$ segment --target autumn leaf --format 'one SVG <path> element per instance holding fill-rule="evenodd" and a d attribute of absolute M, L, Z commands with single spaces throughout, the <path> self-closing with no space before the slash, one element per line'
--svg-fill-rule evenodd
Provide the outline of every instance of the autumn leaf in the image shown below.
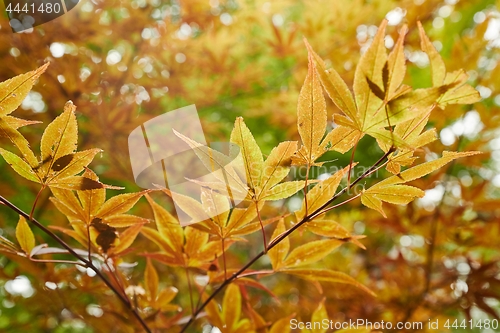
<path fill-rule="evenodd" d="M 230 142 L 235 144 L 240 148 L 244 163 L 247 181 L 251 191 L 255 192 L 256 187 L 260 184 L 261 175 L 264 162 L 263 159 L 262 153 L 252 134 L 244 122 L 243 117 L 238 117 L 235 122 L 230 138 Z"/>
<path fill-rule="evenodd" d="M 314 311 L 311 318 L 311 322 L 314 323 L 323 323 L 324 321 L 329 319 L 328 314 L 326 310 L 325 304 L 325 300 L 323 299 L 322 301 Z M 327 328 L 324 327 L 324 325 L 320 325 L 320 327 L 316 327 L 319 325 L 314 325 L 310 331 L 308 328 L 304 328 L 301 332 L 308 333 L 323 333 L 327 332 Z"/>
<path fill-rule="evenodd" d="M 432 161 L 426 162 L 408 169 L 398 174 L 383 180 L 362 193 L 361 200 L 364 205 L 380 212 L 384 217 L 386 216 L 382 208 L 382 201 L 395 204 L 400 204 L 405 205 L 417 198 L 423 197 L 425 193 L 421 189 L 406 185 L 399 185 L 407 182 L 420 178 L 440 168 L 453 160 L 461 157 L 472 156 L 481 152 L 452 152 L 444 151 L 442 157 Z"/>
<path fill-rule="evenodd" d="M 336 239 L 325 239 L 323 240 L 311 241 L 292 250 L 286 258 L 282 264 L 281 270 L 296 267 L 302 266 L 314 263 L 322 259 L 331 252 L 338 247 L 344 243 Z"/>
<path fill-rule="evenodd" d="M 1 149 L 0 153 L 18 174 L 29 180 L 33 181 L 52 188 L 57 188 L 75 190 L 87 190 L 101 188 L 106 186 L 98 181 L 75 175 L 81 172 L 93 159 L 97 153 L 102 151 L 99 149 L 92 149 L 80 152 L 76 152 L 77 140 L 77 125 L 75 113 L 76 108 L 70 100 L 65 106 L 63 113 L 47 126 L 42 136 L 41 143 L 41 161 L 39 162 L 34 155 L 25 139 L 16 131 L 6 125 L 0 120 L 0 132 L 8 136 L 22 152 L 22 157 L 17 157 L 11 153 Z"/>
<path fill-rule="evenodd" d="M 20 106 L 22 102 L 31 90 L 33 86 L 40 76 L 40 75 L 44 73 L 50 63 L 47 63 L 37 69 L 24 74 L 19 75 L 6 81 L 0 83 L 0 117 L 10 114 L 12 112 Z"/>
<path fill-rule="evenodd" d="M 318 151 L 322 139 L 325 133 L 327 122 L 326 103 L 323 94 L 321 85 L 314 63 L 312 54 L 308 54 L 308 72 L 299 95 L 297 110 L 298 131 L 302 140 L 302 145 L 300 149 L 297 153 L 295 164 L 304 164 L 313 165 L 316 159 L 322 155 L 322 151 Z"/>
<path fill-rule="evenodd" d="M 325 204 L 334 196 L 339 185 L 343 177 L 353 166 L 348 166 L 338 171 L 334 174 L 328 178 L 319 182 L 307 193 L 306 197 L 303 202 L 300 210 L 296 212 L 296 217 L 299 221 L 303 219 L 307 214 L 307 213 L 314 212 Z M 307 206 L 307 212 L 305 211 Z"/>
<path fill-rule="evenodd" d="M 277 272 L 281 267 L 285 259 L 289 252 L 290 246 L 290 242 L 288 236 L 271 249 L 267 253 L 270 259 L 273 269 Z M 277 225 L 272 235 L 271 240 L 272 241 L 280 235 L 286 231 L 284 220 L 282 218 Z"/>
<path fill-rule="evenodd" d="M 145 286 L 146 292 L 150 301 L 155 301 L 158 293 L 158 291 L 159 279 L 158 274 L 150 259 L 147 260 L 146 269 L 144 275 Z"/>
<path fill-rule="evenodd" d="M 251 324 L 249 320 L 245 318 L 241 319 L 242 309 L 241 304 L 242 300 L 241 293 L 238 286 L 234 284 L 230 284 L 226 289 L 222 303 L 222 309 L 219 310 L 214 300 L 207 308 L 207 313 L 212 322 L 224 333 L 247 333 L 256 332 L 251 328 Z"/>
<path fill-rule="evenodd" d="M 374 292 L 373 292 L 362 284 L 358 282 L 350 276 L 344 273 L 336 271 L 325 269 L 287 269 L 280 272 L 298 276 L 304 279 L 312 281 L 319 281 L 336 283 L 347 284 L 352 285 L 360 289 L 373 296 L 376 296 Z"/>
<path fill-rule="evenodd" d="M 30 228 L 26 220 L 23 216 L 20 216 L 19 221 L 16 228 L 16 237 L 21 248 L 28 256 L 31 252 L 35 245 L 35 239 L 33 233 Z"/>

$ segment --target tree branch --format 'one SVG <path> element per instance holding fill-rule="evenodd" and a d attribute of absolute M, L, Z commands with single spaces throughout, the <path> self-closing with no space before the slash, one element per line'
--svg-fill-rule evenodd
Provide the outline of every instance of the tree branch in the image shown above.
<path fill-rule="evenodd" d="M 26 213 L 8 200 L 0 195 L 0 202 L 28 220 L 37 227 L 52 238 L 63 247 L 72 255 L 76 258 L 81 261 L 89 268 L 117 295 L 120 300 L 131 312 L 135 318 L 136 318 L 147 333 L 151 333 L 151 330 L 134 307 L 131 304 L 128 298 L 121 294 L 115 287 L 103 274 L 100 270 L 93 265 L 92 261 L 87 259 L 80 255 L 63 240 L 42 224 L 35 219 L 34 218 L 30 219 L 30 215 Z"/>
<path fill-rule="evenodd" d="M 185 325 L 180 332 L 181 333 L 185 332 L 195 319 L 214 297 L 218 294 L 228 285 L 239 277 L 259 259 L 267 253 L 264 249 L 254 257 L 238 271 L 234 273 L 219 286 L 201 305 L 192 315 L 188 322 Z M 269 243 L 267 247 L 267 252 L 273 248 L 301 226 L 307 222 L 322 214 L 322 210 L 329 206 L 334 201 L 348 190 L 346 186 L 323 205 L 310 214 L 305 216 L 303 219 L 285 232 Z M 377 167 L 395 150 L 392 146 L 379 160 L 354 181 L 349 185 L 351 187 L 377 170 Z"/>

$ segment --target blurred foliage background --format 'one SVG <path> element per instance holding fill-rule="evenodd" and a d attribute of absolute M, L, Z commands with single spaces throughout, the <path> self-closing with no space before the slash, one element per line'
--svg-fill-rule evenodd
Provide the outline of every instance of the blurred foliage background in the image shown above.
<path fill-rule="evenodd" d="M 440 139 L 416 155 L 423 159 L 442 150 L 482 150 L 485 154 L 461 160 L 415 184 L 426 190 L 426 197 L 404 207 L 386 207 L 388 219 L 361 207 L 357 200 L 331 216 L 351 231 L 369 236 L 364 241 L 366 252 L 351 245 L 343 247 L 322 264 L 350 274 L 376 292 L 379 298 L 368 298 L 360 291 L 335 285 L 323 287 L 286 276 L 273 276 L 266 281 L 281 303 L 259 291 L 247 295 L 249 303 L 269 322 L 293 314 L 306 321 L 324 296 L 330 318 L 337 321 L 359 318 L 375 321 L 426 321 L 430 318 L 498 318 L 500 311 L 500 174 L 500 114 L 500 2 L 492 0 L 311 0 L 305 1 L 222 0 L 84 0 L 67 15 L 29 31 L 13 34 L 5 14 L 0 17 L 0 81 L 34 69 L 49 60 L 51 64 L 15 115 L 21 118 L 43 121 L 46 125 L 59 114 L 68 99 L 78 106 L 79 149 L 98 147 L 105 150 L 91 165 L 104 182 L 127 187 L 128 191 L 139 190 L 133 181 L 127 146 L 127 134 L 146 120 L 183 106 L 196 104 L 208 141 L 227 141 L 235 118 L 242 115 L 266 155 L 281 140 L 298 140 L 296 121 L 297 96 L 307 71 L 307 54 L 302 38 L 306 37 L 313 47 L 351 86 L 357 61 L 370 42 L 384 16 L 390 21 L 385 45 L 390 50 L 403 23 L 409 24 L 406 50 L 409 74 L 405 82 L 415 87 L 431 86 L 428 58 L 420 49 L 416 22 L 420 20 L 437 49 L 444 57 L 448 71 L 464 68 L 483 100 L 471 106 L 451 106 L 431 114 L 431 122 L 438 130 Z M 0 256 L 0 332 L 128 332 L 127 320 L 114 310 L 116 299 L 85 273 L 63 265 L 39 265 L 7 256 Z M 0 160 L 0 193 L 28 212 L 39 187 L 17 176 Z M 157 266 L 163 283 L 180 289 L 175 303 L 188 307 L 187 285 L 173 269 Z M 40 200 L 37 217 L 42 222 L 61 226 L 68 223 L 48 199 L 48 190 Z M 356 149 L 355 160 L 368 167 L 382 154 L 375 142 L 367 136 Z M 12 237 L 18 216 L 0 208 L 0 234 Z M 227 260 L 236 268 L 259 249 L 238 245 Z M 36 146 L 45 126 L 33 125 L 20 130 Z M 346 166 L 350 156 L 331 152 L 323 159 L 334 160 L 330 165 Z M 135 209 L 134 214 L 152 217 L 144 199 Z M 128 277 L 136 284 L 142 280 L 139 271 L 131 270 Z M 134 247 L 143 250 L 152 246 L 142 237 Z M 299 199 L 294 196 L 282 204 L 294 209 Z M 279 210 L 279 205 L 266 208 L 268 218 Z M 138 261 L 142 269 L 145 260 L 130 254 L 130 262 Z M 331 103 L 327 106 L 330 114 L 341 112 Z M 292 242 L 306 242 L 300 234 L 292 237 Z"/>

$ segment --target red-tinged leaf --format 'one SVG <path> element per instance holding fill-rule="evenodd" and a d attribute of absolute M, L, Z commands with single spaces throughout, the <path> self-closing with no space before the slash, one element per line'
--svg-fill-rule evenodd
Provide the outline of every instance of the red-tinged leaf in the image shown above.
<path fill-rule="evenodd" d="M 279 301 L 279 299 L 272 290 L 267 287 L 263 284 L 255 280 L 248 278 L 243 277 L 235 280 L 234 282 L 236 285 L 240 285 L 250 287 L 256 288 L 264 291 L 267 293 L 277 301 Z"/>
<path fill-rule="evenodd" d="M 316 281 L 320 281 L 338 283 L 347 284 L 352 285 L 358 288 L 375 297 L 376 297 L 375 293 L 360 283 L 350 276 L 346 274 L 341 272 L 324 269 L 290 269 L 281 271 L 284 273 L 290 274 L 298 276 L 307 280 Z"/>
<path fill-rule="evenodd" d="M 433 86 L 437 87 L 443 84 L 446 74 L 446 70 L 444 62 L 442 58 L 437 51 L 427 36 L 420 22 L 417 22 L 421 41 L 421 47 L 424 52 L 428 55 L 430 63 L 432 80 Z"/>
<path fill-rule="evenodd" d="M 350 118 L 356 125 L 358 120 L 356 106 L 351 92 L 338 73 L 333 69 L 326 69 L 326 66 L 323 61 L 313 50 L 309 43 L 304 39 L 308 52 L 312 56 L 316 70 L 323 87 L 336 106 Z M 359 125 L 357 128 L 361 128 Z"/>
<path fill-rule="evenodd" d="M 283 263 L 280 270 L 282 270 L 285 268 L 289 268 L 302 266 L 314 263 L 322 259 L 331 252 L 338 247 L 344 243 L 340 240 L 334 239 L 324 239 L 326 240 L 321 240 L 309 242 L 298 247 L 292 250 Z"/>
<path fill-rule="evenodd" d="M 144 275 L 145 286 L 146 294 L 148 295 L 148 299 L 151 301 L 155 301 L 157 296 L 158 292 L 159 279 L 158 274 L 150 259 L 148 258 L 146 267 Z"/>
<path fill-rule="evenodd" d="M 47 175 L 52 168 L 53 163 L 59 158 L 66 155 L 75 153 L 77 146 L 78 130 L 75 112 L 76 106 L 69 100 L 64 107 L 64 112 L 47 126 L 42 136 L 41 143 L 41 155 L 42 161 L 49 161 L 48 166 L 45 171 Z"/>
<path fill-rule="evenodd" d="M 46 70 L 50 63 L 46 63 L 37 69 L 24 74 L 19 75 L 6 81 L 0 83 L 0 117 L 9 114 L 19 107 L 25 98 L 31 90 L 33 86 L 40 76 Z"/>
<path fill-rule="evenodd" d="M 0 154 L 5 160 L 18 174 L 24 178 L 34 182 L 40 183 L 41 182 L 37 175 L 32 169 L 29 164 L 22 159 L 18 156 L 4 149 L 0 148 Z"/>
<path fill-rule="evenodd" d="M 154 215 L 156 224 L 158 231 L 165 242 L 171 249 L 172 253 L 181 253 L 184 241 L 184 235 L 183 230 L 177 219 L 172 216 L 168 211 L 152 200 L 150 196 L 146 194 L 146 198 L 153 210 Z"/>
<path fill-rule="evenodd" d="M 121 234 L 119 238 L 119 242 L 116 246 L 112 248 L 110 252 L 115 255 L 119 255 L 119 254 L 127 249 L 131 246 L 142 227 L 141 223 L 136 225 L 132 226 L 127 229 Z"/>
<path fill-rule="evenodd" d="M 267 252 L 270 259 L 273 269 L 277 271 L 283 264 L 285 259 L 288 254 L 290 247 L 290 241 L 287 237 Z M 273 240 L 280 235 L 286 231 L 285 224 L 283 219 L 281 219 L 275 229 L 272 235 L 271 239 Z"/>
<path fill-rule="evenodd" d="M 140 192 L 134 193 L 130 193 L 118 195 L 111 198 L 102 205 L 95 215 L 101 218 L 106 218 L 115 215 L 122 214 L 130 210 L 137 202 L 143 195 L 149 192 L 148 190 Z"/>
<path fill-rule="evenodd" d="M 26 220 L 23 216 L 20 216 L 16 229 L 16 237 L 21 248 L 26 254 L 30 254 L 32 250 L 35 246 L 35 239 L 33 233 L 30 228 Z"/>

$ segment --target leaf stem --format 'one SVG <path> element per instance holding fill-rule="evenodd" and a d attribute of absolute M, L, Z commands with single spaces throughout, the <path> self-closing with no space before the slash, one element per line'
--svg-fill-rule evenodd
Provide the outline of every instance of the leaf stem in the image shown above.
<path fill-rule="evenodd" d="M 132 314 L 139 322 L 143 328 L 147 333 L 152 333 L 151 330 L 135 308 L 132 307 L 130 300 L 120 293 L 116 288 L 103 274 L 98 268 L 96 268 L 92 262 L 80 255 L 62 239 L 34 218 L 30 218 L 29 214 L 28 214 L 16 206 L 4 197 L 0 195 L 0 202 L 27 219 L 33 224 L 53 239 L 68 251 L 72 255 L 76 258 L 81 261 L 97 275 L 118 297 L 123 304 L 130 310 Z"/>
<path fill-rule="evenodd" d="M 264 248 L 264 253 L 267 253 L 268 249 L 266 236 L 263 222 L 261 216 L 260 211 L 258 207 L 258 201 L 255 201 L 256 210 L 258 218 L 261 228 L 262 235 Z"/>
<path fill-rule="evenodd" d="M 36 206 L 42 192 L 45 188 L 45 185 L 43 185 L 37 194 L 35 199 L 29 216 L 29 220 L 32 220 L 33 218 L 34 213 L 35 209 Z"/>

